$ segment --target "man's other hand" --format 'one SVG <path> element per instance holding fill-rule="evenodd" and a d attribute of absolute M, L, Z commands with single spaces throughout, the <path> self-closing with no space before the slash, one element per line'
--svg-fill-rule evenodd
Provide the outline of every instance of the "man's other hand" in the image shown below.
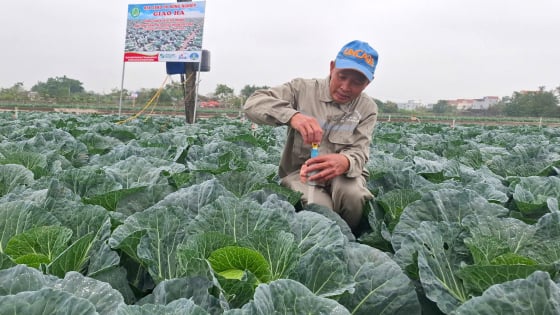
<path fill-rule="evenodd" d="M 350 164 L 347 157 L 341 154 L 332 154 L 318 155 L 320 156 L 308 159 L 302 167 L 300 171 L 300 180 L 305 183 L 308 180 L 319 182 L 325 182 L 348 171 Z M 308 177 L 309 173 L 317 172 L 313 175 Z"/>

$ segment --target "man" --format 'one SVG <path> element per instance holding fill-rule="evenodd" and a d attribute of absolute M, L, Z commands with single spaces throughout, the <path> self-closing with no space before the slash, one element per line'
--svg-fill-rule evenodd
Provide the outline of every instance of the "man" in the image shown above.
<path fill-rule="evenodd" d="M 314 203 L 327 207 L 338 213 L 354 231 L 362 219 L 364 203 L 373 196 L 366 186 L 367 172 L 365 165 L 369 157 L 369 149 L 377 117 L 377 106 L 373 99 L 362 92 L 373 80 L 379 54 L 368 43 L 355 40 L 342 47 L 335 60 L 330 62 L 330 72 L 328 77 L 323 79 L 306 79 L 298 78 L 279 86 L 264 90 L 259 90 L 249 97 L 244 106 L 245 113 L 253 122 L 271 125 L 289 125 L 286 142 L 279 166 L 280 184 L 303 193 L 302 200 L 303 204 Z M 312 144 L 320 144 L 320 154 L 316 157 L 310 158 Z M 309 190 L 308 180 L 319 184 Z"/>

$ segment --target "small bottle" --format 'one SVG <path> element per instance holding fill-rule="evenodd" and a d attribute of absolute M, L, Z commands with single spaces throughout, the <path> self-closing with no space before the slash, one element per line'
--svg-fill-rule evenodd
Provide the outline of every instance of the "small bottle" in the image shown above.
<path fill-rule="evenodd" d="M 310 157 L 313 158 L 318 156 L 319 154 L 319 144 L 315 143 L 312 143 L 312 147 Z M 309 181 L 307 181 L 308 185 L 316 186 L 314 185 L 318 184 L 314 181 L 307 180 Z M 308 177 L 310 177 L 318 173 L 318 171 L 313 171 L 308 173 Z"/>

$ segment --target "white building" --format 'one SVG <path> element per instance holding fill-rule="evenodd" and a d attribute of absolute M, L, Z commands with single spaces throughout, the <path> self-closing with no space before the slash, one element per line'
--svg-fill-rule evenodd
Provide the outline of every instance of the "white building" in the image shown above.
<path fill-rule="evenodd" d="M 397 103 L 397 105 L 398 109 L 405 110 L 413 110 L 426 107 L 424 104 L 423 104 L 418 100 L 409 100 L 408 102 L 404 103 Z"/>
<path fill-rule="evenodd" d="M 487 96 L 481 99 L 465 99 L 449 100 L 447 101 L 448 105 L 456 107 L 456 109 L 460 111 L 473 110 L 486 110 L 491 106 L 499 102 L 499 97 L 495 96 Z"/>
<path fill-rule="evenodd" d="M 471 109 L 476 110 L 486 110 L 491 106 L 496 104 L 500 101 L 499 97 L 495 96 L 487 96 L 481 99 L 475 99 L 472 105 Z"/>

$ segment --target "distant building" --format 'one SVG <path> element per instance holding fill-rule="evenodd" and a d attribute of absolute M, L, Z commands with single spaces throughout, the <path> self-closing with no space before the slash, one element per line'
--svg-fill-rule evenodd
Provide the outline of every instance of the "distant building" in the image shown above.
<path fill-rule="evenodd" d="M 420 108 L 425 108 L 426 106 L 419 101 L 417 100 L 409 100 L 408 102 L 404 103 L 397 103 L 397 105 L 398 109 L 403 110 L 414 110 Z"/>
<path fill-rule="evenodd" d="M 477 110 L 486 110 L 491 106 L 499 102 L 500 98 L 496 96 L 487 96 L 481 99 L 465 99 L 447 100 L 447 105 L 455 107 L 458 111 Z"/>
<path fill-rule="evenodd" d="M 480 99 L 466 99 L 446 100 L 448 106 L 454 107 L 457 111 L 480 110 L 486 110 L 493 105 L 497 104 L 500 100 L 500 98 L 496 96 L 486 96 Z M 410 100 L 404 103 L 397 103 L 398 110 L 406 110 L 411 111 L 419 109 L 432 109 L 434 104 L 424 104 L 418 100 Z"/>
<path fill-rule="evenodd" d="M 493 105 L 497 104 L 500 100 L 500 98 L 496 96 L 487 96 L 481 99 L 475 99 L 472 105 L 471 109 L 476 110 L 486 110 Z"/>
<path fill-rule="evenodd" d="M 474 102 L 474 100 L 472 99 L 458 99 L 456 100 L 452 100 L 448 101 L 448 105 L 450 105 L 454 107 L 458 110 L 460 111 L 467 110 L 471 109 Z"/>

